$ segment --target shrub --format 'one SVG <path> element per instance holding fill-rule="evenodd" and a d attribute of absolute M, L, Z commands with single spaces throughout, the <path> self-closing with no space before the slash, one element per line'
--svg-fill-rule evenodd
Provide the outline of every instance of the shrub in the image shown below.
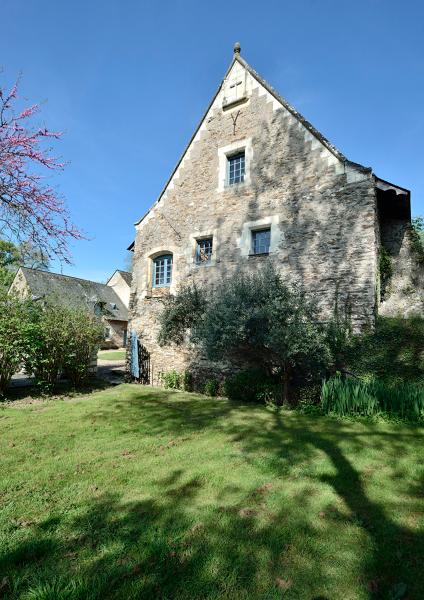
<path fill-rule="evenodd" d="M 181 374 L 176 371 L 177 370 L 173 370 L 169 372 L 162 373 L 161 380 L 166 390 L 167 389 L 181 389 L 182 378 Z"/>
<path fill-rule="evenodd" d="M 424 381 L 424 318 L 417 316 L 407 318 L 399 317 L 379 317 L 373 330 L 368 331 L 361 335 L 353 337 L 348 359 L 348 370 L 363 379 L 364 377 L 381 379 L 395 383 Z"/>
<path fill-rule="evenodd" d="M 224 393 L 230 400 L 253 403 L 258 402 L 272 402 L 279 403 L 281 400 L 281 393 L 282 389 L 280 385 L 262 371 L 257 369 L 252 369 L 239 372 L 227 378 L 224 384 Z"/>
<path fill-rule="evenodd" d="M 3 290 L 0 293 L 0 396 L 3 396 L 9 384 L 13 374 L 20 368 L 31 345 L 31 341 L 34 336 L 37 307 L 31 300 L 25 300 L 15 296 L 8 296 Z"/>
<path fill-rule="evenodd" d="M 393 275 L 393 269 L 392 260 L 389 254 L 384 246 L 381 246 L 379 254 L 379 264 L 380 286 L 380 299 L 383 300 L 386 294 L 388 286 Z"/>
<path fill-rule="evenodd" d="M 368 416 L 385 413 L 420 421 L 424 416 L 424 385 L 416 383 L 405 383 L 391 384 L 382 380 L 366 381 L 355 379 L 344 379 L 339 376 L 335 376 L 322 384 L 322 407 L 325 412 L 338 414 L 342 416 L 349 415 L 363 415 Z"/>
<path fill-rule="evenodd" d="M 65 374 L 74 386 L 78 387 L 84 384 L 90 376 L 90 366 L 93 359 L 96 355 L 104 334 L 103 327 L 99 320 L 87 312 L 70 309 L 67 314 L 66 324 L 65 322 L 67 340 L 67 344 L 63 362 L 63 367 Z"/>
<path fill-rule="evenodd" d="M 182 390 L 187 391 L 193 391 L 193 379 L 192 374 L 188 371 L 186 370 L 182 373 L 181 378 L 181 386 Z"/>
<path fill-rule="evenodd" d="M 410 232 L 411 248 L 413 253 L 414 253 L 419 264 L 424 264 L 424 218 L 420 216 L 412 219 L 412 222 Z"/>
<path fill-rule="evenodd" d="M 99 346 L 103 336 L 103 328 L 99 320 L 88 312 L 55 304 L 48 304 L 39 311 L 31 344 L 25 357 L 24 363 L 26 372 L 34 375 L 36 384 L 46 390 L 51 390 L 62 372 L 66 372 L 74 386 L 82 385 L 88 377 L 90 363 Z"/>
<path fill-rule="evenodd" d="M 202 290 L 189 286 L 181 288 L 178 295 L 168 300 L 160 316 L 159 343 L 164 344 L 174 343 L 182 344 L 188 341 L 197 346 L 208 359 L 257 365 L 264 371 L 278 373 L 283 384 L 284 396 L 287 400 L 291 382 L 300 374 L 307 379 L 321 378 L 330 358 L 323 327 L 317 323 L 315 305 L 299 288 L 287 286 L 280 275 L 270 265 L 262 272 L 250 275 L 241 273 L 220 282 L 215 287 L 207 286 Z"/>
<path fill-rule="evenodd" d="M 205 382 L 204 387 L 204 391 L 203 389 L 204 394 L 208 396 L 215 397 L 218 395 L 219 389 L 219 382 L 215 379 L 209 379 Z"/>

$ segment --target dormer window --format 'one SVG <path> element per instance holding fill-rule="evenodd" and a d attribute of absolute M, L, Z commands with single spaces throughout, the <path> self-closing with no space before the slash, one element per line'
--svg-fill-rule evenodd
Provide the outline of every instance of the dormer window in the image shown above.
<path fill-rule="evenodd" d="M 245 152 L 243 151 L 234 155 L 227 157 L 228 163 L 228 185 L 233 185 L 244 182 L 245 174 Z"/>
<path fill-rule="evenodd" d="M 172 271 L 173 259 L 172 255 L 163 255 L 156 257 L 153 261 L 153 277 L 152 284 L 154 288 L 161 287 L 166 287 L 170 286 L 172 279 Z"/>
<path fill-rule="evenodd" d="M 225 94 L 223 100 L 223 107 L 224 109 L 234 104 L 237 104 L 244 101 L 246 98 L 246 77 L 245 72 L 239 72 L 228 80 L 225 86 Z"/>

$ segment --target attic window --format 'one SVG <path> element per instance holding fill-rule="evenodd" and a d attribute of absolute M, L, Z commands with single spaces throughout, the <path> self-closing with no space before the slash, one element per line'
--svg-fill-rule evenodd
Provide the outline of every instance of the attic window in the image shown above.
<path fill-rule="evenodd" d="M 110 307 L 112 310 L 116 310 L 117 308 L 117 304 L 112 302 L 110 303 Z"/>
<path fill-rule="evenodd" d="M 246 91 L 245 78 L 244 74 L 239 74 L 228 81 L 225 87 L 225 95 L 223 99 L 223 107 L 226 107 L 232 104 L 242 102 L 246 97 Z"/>

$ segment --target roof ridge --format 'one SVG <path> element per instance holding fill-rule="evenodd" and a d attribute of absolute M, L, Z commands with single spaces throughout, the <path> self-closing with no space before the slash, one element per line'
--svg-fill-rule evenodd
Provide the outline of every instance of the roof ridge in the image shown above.
<path fill-rule="evenodd" d="M 104 283 L 92 280 L 79 277 L 76 277 L 71 275 L 67 275 L 50 271 L 28 267 L 26 266 L 19 267 L 23 270 L 24 269 L 48 275 L 53 275 L 58 277 L 62 277 L 96 284 L 97 285 L 101 285 L 109 287 L 106 283 Z"/>
<path fill-rule="evenodd" d="M 364 172 L 372 172 L 372 168 L 364 166 L 358 163 L 351 161 L 318 130 L 264 79 L 259 74 L 256 70 L 252 68 L 240 54 L 240 45 L 237 51 L 235 45 L 233 58 L 212 99 L 179 158 L 170 176 L 167 180 L 159 195 L 153 203 L 140 219 L 135 222 L 135 227 L 144 219 L 160 201 L 167 189 L 190 147 L 209 111 L 213 105 L 225 81 L 235 62 L 238 62 L 287 110 L 315 137 L 337 158 L 342 162 L 346 163 Z"/>

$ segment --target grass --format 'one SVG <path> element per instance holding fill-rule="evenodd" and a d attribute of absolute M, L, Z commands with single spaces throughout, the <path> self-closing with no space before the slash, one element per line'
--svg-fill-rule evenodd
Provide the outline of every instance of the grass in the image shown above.
<path fill-rule="evenodd" d="M 105 360 L 114 360 L 118 361 L 125 360 L 126 352 L 125 350 L 118 350 L 114 351 L 99 351 L 98 354 L 98 359 Z"/>
<path fill-rule="evenodd" d="M 320 599 L 421 599 L 424 587 L 424 518 L 424 429 L 413 425 L 366 420 L 347 420 L 233 404 L 225 400 L 133 385 L 122 385 L 86 395 L 62 400 L 8 403 L 0 411 L 1 452 L 0 457 L 0 597 L 39 600 L 114 599 Z"/>

